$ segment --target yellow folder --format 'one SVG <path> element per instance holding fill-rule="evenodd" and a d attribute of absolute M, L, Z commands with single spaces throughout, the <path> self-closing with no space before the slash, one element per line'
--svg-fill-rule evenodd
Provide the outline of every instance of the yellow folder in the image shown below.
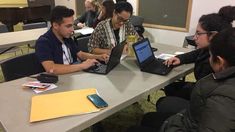
<path fill-rule="evenodd" d="M 93 94 L 97 93 L 96 89 L 92 88 L 89 89 L 75 90 L 64 92 L 57 93 L 44 95 L 40 95 L 32 97 L 31 108 L 30 118 L 30 122 L 34 122 L 39 121 L 56 118 L 66 116 L 81 114 L 95 112 L 101 110 L 97 108 L 87 99 L 87 95 Z"/>

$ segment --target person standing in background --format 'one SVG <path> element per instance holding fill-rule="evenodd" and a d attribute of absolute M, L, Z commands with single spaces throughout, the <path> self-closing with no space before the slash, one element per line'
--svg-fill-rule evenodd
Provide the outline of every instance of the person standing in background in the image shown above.
<path fill-rule="evenodd" d="M 96 0 L 85 0 L 85 12 L 78 18 L 74 21 L 74 25 L 78 27 L 78 28 L 82 28 L 86 26 L 89 27 L 93 27 L 95 20 L 99 14 L 99 10 L 100 6 L 98 1 Z"/>
<path fill-rule="evenodd" d="M 100 21 L 105 20 L 109 18 L 112 18 L 115 4 L 114 4 L 113 0 L 106 0 L 102 2 L 101 6 L 101 10 L 98 16 L 95 20 L 93 27 L 94 29 Z"/>

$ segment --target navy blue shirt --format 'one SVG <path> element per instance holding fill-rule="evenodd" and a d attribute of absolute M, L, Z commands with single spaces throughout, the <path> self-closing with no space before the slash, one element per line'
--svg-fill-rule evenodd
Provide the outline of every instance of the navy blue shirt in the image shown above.
<path fill-rule="evenodd" d="M 36 55 L 40 62 L 47 61 L 54 61 L 54 63 L 59 64 L 63 64 L 63 53 L 62 44 L 52 31 L 52 29 L 51 29 L 46 32 L 46 33 L 39 37 L 40 38 L 36 41 L 36 45 L 35 49 Z M 73 59 L 73 62 L 76 62 L 77 60 L 77 54 L 80 50 L 77 47 L 75 43 L 72 38 L 64 38 L 64 44 L 70 49 L 71 55 Z"/>

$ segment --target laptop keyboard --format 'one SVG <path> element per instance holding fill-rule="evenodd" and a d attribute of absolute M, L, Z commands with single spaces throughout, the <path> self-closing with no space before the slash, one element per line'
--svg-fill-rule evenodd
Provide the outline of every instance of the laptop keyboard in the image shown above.
<path fill-rule="evenodd" d="M 105 73 L 106 71 L 107 65 L 99 64 L 97 68 L 95 70 L 101 73 Z"/>
<path fill-rule="evenodd" d="M 166 65 L 162 63 L 166 60 L 161 59 L 157 59 L 151 63 L 152 64 L 148 66 L 147 69 L 149 71 L 154 71 L 158 73 L 163 73 L 164 75 L 164 73 L 169 71 L 173 68 L 171 66 L 169 67 Z M 159 68 L 156 68 L 157 67 Z"/>
<path fill-rule="evenodd" d="M 107 67 L 108 66 L 100 63 L 98 64 L 97 64 L 93 66 L 92 66 L 87 70 L 91 71 L 95 71 L 101 73 L 105 73 Z"/>

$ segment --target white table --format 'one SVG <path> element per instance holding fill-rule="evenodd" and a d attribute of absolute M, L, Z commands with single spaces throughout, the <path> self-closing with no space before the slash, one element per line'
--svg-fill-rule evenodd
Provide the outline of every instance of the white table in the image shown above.
<path fill-rule="evenodd" d="M 47 29 L 49 28 L 40 28 L 36 29 L 26 30 L 21 31 L 11 32 L 4 33 L 0 33 L 0 48 L 4 48 L 14 46 L 18 46 L 27 44 L 31 44 L 35 43 L 36 40 L 42 35 L 49 30 Z M 91 29 L 93 28 L 86 28 L 82 29 L 74 30 L 75 34 L 81 33 L 89 33 L 94 30 Z M 86 35 L 88 34 L 84 34 Z"/>
<path fill-rule="evenodd" d="M 109 105 L 109 107 L 99 112 L 90 114 L 70 116 L 34 123 L 29 123 L 30 109 L 31 101 L 31 97 L 35 95 L 31 89 L 22 89 L 21 85 L 27 81 L 32 80 L 29 78 L 24 78 L 0 84 L 0 120 L 5 130 L 11 132 L 16 132 L 20 131 L 25 132 L 63 132 L 67 131 L 71 132 L 76 131 L 80 131 L 98 122 L 120 110 L 128 106 L 141 99 L 143 96 L 161 88 L 177 79 L 186 75 L 191 72 L 192 72 L 193 66 L 192 64 L 179 66 L 173 69 L 167 76 L 163 76 L 146 73 L 140 71 L 135 62 L 133 58 L 127 58 L 124 60 L 107 75 L 100 75 L 89 73 L 82 72 L 70 74 L 59 76 L 58 88 L 44 93 L 45 94 L 49 93 L 53 93 L 71 90 L 89 88 L 93 87 L 97 89 L 99 93 L 102 97 Z M 179 48 L 166 45 L 161 45 L 155 44 L 154 46 L 160 50 L 157 53 L 164 51 L 164 53 L 173 53 L 176 51 L 187 51 L 187 49 Z"/>
<path fill-rule="evenodd" d="M 0 48 L 4 48 L 14 46 L 18 46 L 26 44 L 31 44 L 35 42 L 38 38 L 48 30 L 47 28 L 37 28 L 39 29 L 26 30 L 13 32 L 1 33 L 0 36 Z"/>

